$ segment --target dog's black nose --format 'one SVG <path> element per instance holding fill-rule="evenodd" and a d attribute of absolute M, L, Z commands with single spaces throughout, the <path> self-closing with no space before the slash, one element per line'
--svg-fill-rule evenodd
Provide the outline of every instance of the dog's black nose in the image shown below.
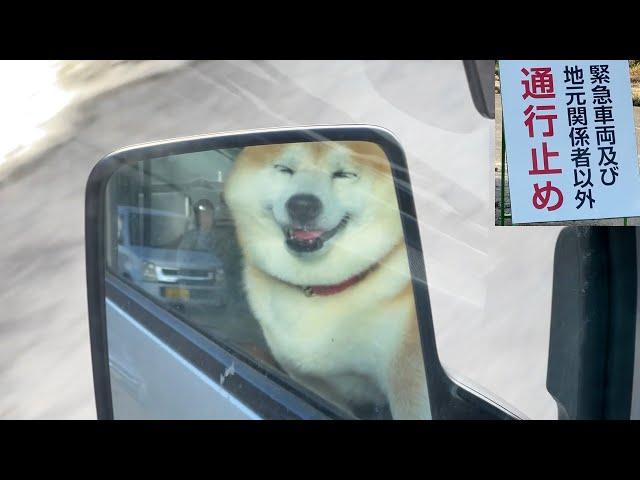
<path fill-rule="evenodd" d="M 302 224 L 307 224 L 316 219 L 322 210 L 322 204 L 320 200 L 317 196 L 309 194 L 296 194 L 289 198 L 286 204 L 286 208 L 290 216 L 292 221 Z"/>

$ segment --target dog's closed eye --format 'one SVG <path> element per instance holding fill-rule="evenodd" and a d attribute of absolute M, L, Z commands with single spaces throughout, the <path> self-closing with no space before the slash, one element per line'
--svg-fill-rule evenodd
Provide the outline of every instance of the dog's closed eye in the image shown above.
<path fill-rule="evenodd" d="M 342 170 L 338 170 L 332 174 L 332 178 L 356 178 L 357 174 L 353 172 L 350 172 Z"/>
<path fill-rule="evenodd" d="M 284 165 L 279 164 L 275 164 L 274 167 L 277 170 L 282 173 L 292 175 L 295 173 L 293 169 Z"/>

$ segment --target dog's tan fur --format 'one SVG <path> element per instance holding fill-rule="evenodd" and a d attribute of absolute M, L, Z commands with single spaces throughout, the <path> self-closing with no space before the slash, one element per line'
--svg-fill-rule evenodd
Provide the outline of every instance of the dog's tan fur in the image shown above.
<path fill-rule="evenodd" d="M 390 168 L 384 153 L 377 145 L 366 142 L 318 142 L 306 144 L 248 147 L 239 155 L 226 183 L 225 197 L 233 215 L 245 261 L 244 280 L 248 301 L 263 330 L 274 357 L 291 376 L 344 408 L 363 403 L 389 404 L 393 418 L 429 418 L 430 412 L 407 256 Z M 327 183 L 336 203 L 344 204 L 352 216 L 347 226 L 334 237 L 319 257 L 310 259 L 292 255 L 286 248 L 282 231 L 270 212 L 269 206 L 291 180 L 273 174 L 273 164 L 294 153 L 297 168 L 325 182 L 332 168 L 347 168 L 358 173 L 356 180 Z M 372 268 L 363 279 L 335 295 L 306 297 L 302 290 L 303 286 L 336 284 Z"/>

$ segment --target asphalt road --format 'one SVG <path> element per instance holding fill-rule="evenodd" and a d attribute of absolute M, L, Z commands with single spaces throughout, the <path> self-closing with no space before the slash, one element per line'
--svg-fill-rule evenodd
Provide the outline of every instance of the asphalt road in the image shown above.
<path fill-rule="evenodd" d="M 461 62 L 243 62 L 196 62 L 119 88 L 70 106 L 54 120 L 66 133 L 0 183 L 0 265 L 0 418 L 95 418 L 91 373 L 85 283 L 83 222 L 84 185 L 92 167 L 104 155 L 120 147 L 141 142 L 201 133 L 291 125 L 351 123 L 369 123 L 383 126 L 395 132 L 407 152 L 419 215 L 439 352 L 446 366 L 476 381 L 534 418 L 553 418 L 556 407 L 544 387 L 548 336 L 548 311 L 536 316 L 529 304 L 512 295 L 510 310 L 501 309 L 503 290 L 496 285 L 522 278 L 523 270 L 507 270 L 512 277 L 495 279 L 496 258 L 509 250 L 516 257 L 525 238 L 492 242 L 492 177 L 488 162 L 493 146 L 493 122 L 480 119 L 471 102 Z M 548 249 L 540 254 L 551 263 Z"/>

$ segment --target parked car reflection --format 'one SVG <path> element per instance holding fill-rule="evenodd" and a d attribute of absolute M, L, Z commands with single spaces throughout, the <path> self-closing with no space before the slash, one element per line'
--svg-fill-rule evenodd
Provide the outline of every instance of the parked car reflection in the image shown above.
<path fill-rule="evenodd" d="M 130 280 L 154 298 L 171 307 L 183 311 L 189 309 L 208 309 L 212 307 L 220 307 L 225 304 L 226 290 L 225 274 L 222 262 L 212 250 L 201 250 L 186 248 L 179 248 L 186 232 L 189 220 L 186 216 L 165 211 L 126 206 L 120 206 L 118 210 L 119 239 L 118 244 L 118 268 L 122 276 Z"/>

